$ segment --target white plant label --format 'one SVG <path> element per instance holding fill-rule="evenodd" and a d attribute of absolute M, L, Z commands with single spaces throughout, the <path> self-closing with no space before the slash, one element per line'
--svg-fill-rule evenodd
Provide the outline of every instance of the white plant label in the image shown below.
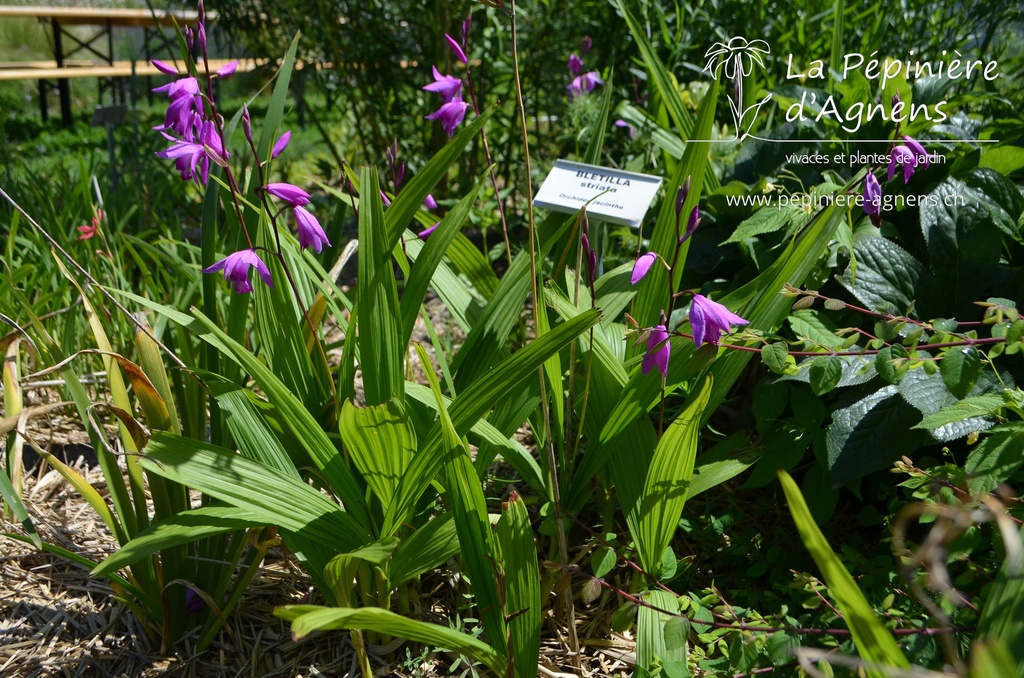
<path fill-rule="evenodd" d="M 534 206 L 558 212 L 573 214 L 585 206 L 587 214 L 590 219 L 634 227 L 639 227 L 661 184 L 661 178 L 653 176 L 562 160 L 557 160 L 534 199 Z"/>

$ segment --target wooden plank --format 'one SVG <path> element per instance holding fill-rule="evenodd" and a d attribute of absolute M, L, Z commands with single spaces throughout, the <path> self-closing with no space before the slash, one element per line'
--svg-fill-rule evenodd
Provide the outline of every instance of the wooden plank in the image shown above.
<path fill-rule="evenodd" d="M 36 18 L 42 21 L 55 20 L 62 25 L 105 25 L 151 27 L 171 27 L 176 22 L 181 26 L 198 21 L 198 12 L 189 10 L 174 10 L 156 9 L 151 11 L 146 9 L 54 7 L 40 6 L 0 6 L 0 18 Z M 207 20 L 213 20 L 216 16 L 214 12 L 207 12 Z"/>
<path fill-rule="evenodd" d="M 64 68 L 48 67 L 9 68 L 0 70 L 0 81 L 77 79 L 86 78 L 106 78 L 129 77 L 133 75 L 132 62 L 115 62 L 115 65 L 73 66 Z M 153 76 L 164 75 L 149 63 L 137 62 L 134 69 L 134 76 Z M 260 65 L 253 59 L 239 59 L 238 72 L 253 71 Z M 211 72 L 230 62 L 231 60 L 210 60 Z"/>

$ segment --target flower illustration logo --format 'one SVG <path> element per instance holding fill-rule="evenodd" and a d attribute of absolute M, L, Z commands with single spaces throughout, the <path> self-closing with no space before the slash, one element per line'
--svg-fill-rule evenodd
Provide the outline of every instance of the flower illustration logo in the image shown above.
<path fill-rule="evenodd" d="M 747 137 L 755 121 L 760 108 L 772 98 L 771 92 L 759 102 L 742 109 L 744 77 L 751 75 L 755 63 L 764 69 L 763 55 L 770 55 L 770 47 L 763 39 L 748 40 L 741 36 L 735 36 L 726 43 L 715 42 L 704 55 L 708 60 L 705 68 L 716 81 L 724 70 L 725 79 L 733 81 L 733 93 L 728 95 L 736 132 L 736 140 L 742 140 Z M 749 116 L 749 122 L 744 127 L 744 122 Z"/>

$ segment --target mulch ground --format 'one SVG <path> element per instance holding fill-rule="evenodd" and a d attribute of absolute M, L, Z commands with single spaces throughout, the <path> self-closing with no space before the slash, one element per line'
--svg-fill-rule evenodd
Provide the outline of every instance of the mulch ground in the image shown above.
<path fill-rule="evenodd" d="M 318 633 L 295 643 L 286 623 L 272 615 L 273 607 L 301 601 L 315 591 L 311 581 L 289 556 L 272 551 L 230 621 L 233 633 L 221 632 L 208 650 L 196 656 L 186 638 L 169 657 L 159 655 L 159 646 L 127 607 L 116 601 L 105 580 L 92 578 L 85 568 L 0 533 L 0 674 L 12 678 L 100 676 L 128 677 L 187 676 L 227 678 L 285 676 L 361 676 L 347 632 Z M 43 540 L 99 562 L 116 549 L 116 542 L 92 510 L 56 471 L 35 472 L 26 479 L 25 500 Z M 573 666 L 560 625 L 548 618 L 543 633 L 541 676 L 630 676 L 635 659 L 631 637 L 607 634 L 604 622 L 618 601 L 613 598 L 585 608 L 577 604 L 576 622 L 582 648 L 579 669 Z M 376 676 L 419 676 L 464 675 L 467 665 L 455 656 L 396 641 L 371 656 Z M 80 458 L 73 466 L 101 492 L 106 488 L 101 472 Z M 22 534 L 21 526 L 0 517 L 0 532 Z"/>

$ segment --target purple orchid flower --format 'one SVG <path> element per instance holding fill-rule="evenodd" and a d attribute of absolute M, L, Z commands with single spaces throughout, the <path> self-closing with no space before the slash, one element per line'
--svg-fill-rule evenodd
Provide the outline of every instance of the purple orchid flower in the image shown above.
<path fill-rule="evenodd" d="M 915 157 L 915 164 L 926 169 L 930 167 L 930 163 L 927 152 L 923 145 L 915 139 L 908 135 L 904 135 L 903 139 L 904 139 L 906 147 L 911 150 Z"/>
<path fill-rule="evenodd" d="M 304 249 L 311 246 L 318 255 L 321 252 L 324 245 L 330 246 L 330 243 L 318 220 L 304 206 L 295 206 L 293 212 L 295 217 L 300 248 Z"/>
<path fill-rule="evenodd" d="M 570 99 L 576 98 L 592 91 L 599 85 L 603 85 L 604 81 L 599 76 L 596 71 L 591 71 L 576 77 L 569 86 L 568 89 L 570 95 Z"/>
<path fill-rule="evenodd" d="M 624 120 L 619 119 L 614 122 L 615 126 L 626 129 L 628 133 L 630 139 L 636 138 L 637 132 L 636 128 Z"/>
<path fill-rule="evenodd" d="M 658 258 L 657 253 L 649 252 L 642 255 L 636 260 L 631 276 L 631 284 L 635 285 L 646 276 L 652 266 Z"/>
<path fill-rule="evenodd" d="M 905 145 L 897 145 L 891 151 L 888 169 L 888 179 L 892 181 L 897 164 L 902 166 L 904 182 L 908 183 L 910 178 L 914 173 L 917 164 L 917 160 L 913 151 Z"/>
<path fill-rule="evenodd" d="M 655 366 L 661 373 L 663 378 L 667 377 L 668 366 L 670 354 L 669 334 L 664 324 L 660 324 L 648 329 L 647 350 L 642 362 L 642 373 L 646 376 Z"/>
<path fill-rule="evenodd" d="M 435 81 L 423 87 L 424 90 L 440 94 L 445 105 L 457 99 L 461 99 L 462 80 L 448 75 L 444 75 L 439 72 L 436 67 L 432 67 Z"/>
<path fill-rule="evenodd" d="M 236 293 L 248 293 L 252 291 L 253 287 L 249 279 L 249 270 L 254 267 L 265 284 L 269 287 L 273 287 L 273 282 L 268 268 L 258 255 L 254 249 L 246 249 L 231 254 L 207 268 L 202 269 L 202 273 L 211 273 L 223 270 L 225 279 L 232 283 Z"/>
<path fill-rule="evenodd" d="M 292 207 L 297 207 L 305 205 L 310 202 L 310 194 L 299 187 L 288 183 L 268 183 L 265 189 L 267 193 L 287 203 Z"/>
<path fill-rule="evenodd" d="M 705 341 L 710 344 L 717 345 L 722 336 L 731 333 L 731 325 L 745 325 L 750 322 L 729 311 L 726 307 L 699 294 L 695 294 L 690 309 L 689 318 L 696 347 L 700 347 Z"/>
<path fill-rule="evenodd" d="M 449 137 L 453 136 L 455 130 L 464 119 L 468 104 L 460 99 L 456 98 L 442 105 L 440 109 L 429 115 L 425 116 L 426 119 L 438 120 L 442 123 L 442 128 Z"/>
<path fill-rule="evenodd" d="M 463 64 L 467 64 L 468 62 L 467 56 L 461 46 L 449 35 L 445 33 L 445 38 L 456 59 Z"/>
<path fill-rule="evenodd" d="M 438 205 L 435 199 L 431 194 L 427 194 L 426 198 L 425 198 L 423 203 L 424 207 L 428 210 L 437 210 Z"/>

